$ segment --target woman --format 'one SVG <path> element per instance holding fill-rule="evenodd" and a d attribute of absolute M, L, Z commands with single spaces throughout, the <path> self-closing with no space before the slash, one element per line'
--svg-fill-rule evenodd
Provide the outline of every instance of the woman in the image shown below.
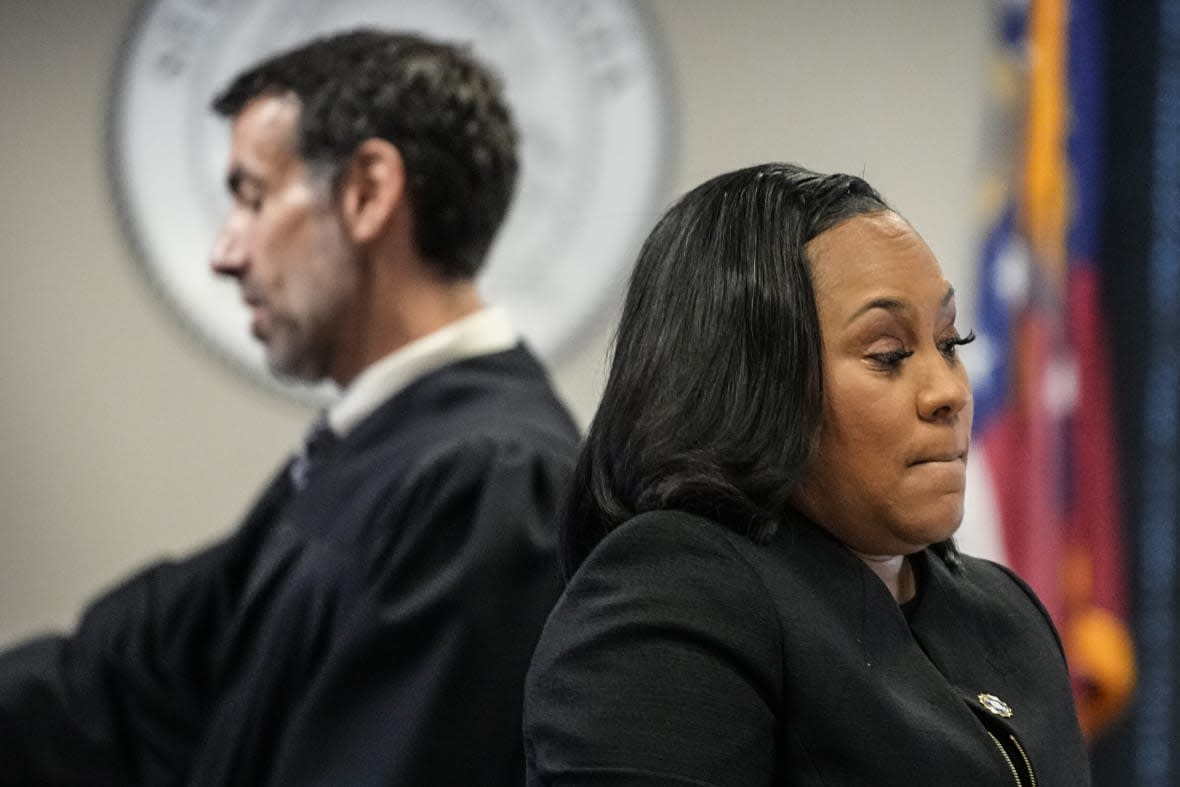
<path fill-rule="evenodd" d="M 610 378 L 582 453 L 563 531 L 568 587 L 545 627 L 527 680 L 525 724 L 530 785 L 1085 785 L 1088 768 L 1059 639 L 1044 609 L 1021 580 L 997 564 L 958 555 L 951 538 L 961 518 L 973 399 L 957 350 L 972 339 L 956 330 L 954 293 L 922 238 L 859 177 L 820 175 L 790 164 L 766 164 L 722 175 L 687 193 L 661 220 L 641 250 L 622 315 Z"/>

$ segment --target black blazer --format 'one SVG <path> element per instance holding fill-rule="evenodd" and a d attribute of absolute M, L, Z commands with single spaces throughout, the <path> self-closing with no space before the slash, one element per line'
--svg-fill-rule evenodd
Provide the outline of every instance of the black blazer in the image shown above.
<path fill-rule="evenodd" d="M 188 559 L 152 566 L 92 604 L 73 637 L 46 637 L 0 656 L 0 785 L 284 785 L 520 785 L 524 768 L 520 720 L 523 677 L 540 628 L 560 589 L 553 518 L 573 467 L 578 433 L 534 358 L 520 346 L 512 351 L 461 361 L 422 378 L 387 402 L 332 448 L 302 494 L 293 498 L 285 473 L 278 474 L 237 533 Z"/>
<path fill-rule="evenodd" d="M 858 559 L 821 529 L 803 520 L 786 522 L 769 545 L 761 545 L 705 519 L 675 511 L 643 514 L 613 531 L 579 567 L 546 625 L 526 682 L 526 754 L 530 785 L 867 785 L 896 787 L 1028 784 L 1026 755 L 1039 786 L 1072 787 L 1089 784 L 1087 757 L 1075 714 L 1063 652 L 1047 614 L 1026 585 L 1005 568 L 968 557 L 960 574 L 928 551 L 917 556 L 921 595 L 903 611 L 883 583 Z"/>

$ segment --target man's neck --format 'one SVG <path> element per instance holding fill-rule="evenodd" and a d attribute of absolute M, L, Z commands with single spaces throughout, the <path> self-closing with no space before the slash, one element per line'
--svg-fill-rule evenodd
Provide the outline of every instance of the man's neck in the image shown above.
<path fill-rule="evenodd" d="M 353 328 L 341 343 L 331 377 L 341 388 L 345 388 L 368 366 L 411 343 L 482 309 L 485 305 L 472 281 L 454 282 L 405 282 L 395 295 L 382 287 L 369 290 L 375 294 L 359 306 L 352 322 Z"/>
<path fill-rule="evenodd" d="M 356 423 L 412 382 L 444 366 L 473 357 L 506 351 L 518 344 L 519 336 L 503 308 L 485 308 L 477 312 L 453 322 L 435 332 L 407 344 L 365 368 L 350 384 L 341 397 L 329 410 L 329 419 L 337 434 L 347 434 Z"/>

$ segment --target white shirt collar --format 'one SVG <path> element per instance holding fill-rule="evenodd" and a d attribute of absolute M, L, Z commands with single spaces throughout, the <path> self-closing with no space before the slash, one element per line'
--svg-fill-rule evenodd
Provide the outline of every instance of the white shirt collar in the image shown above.
<path fill-rule="evenodd" d="M 416 380 L 448 364 L 476 356 L 510 350 L 520 339 L 505 308 L 489 306 L 401 347 L 363 370 L 344 391 L 341 396 L 328 410 L 328 419 L 333 431 L 342 437 L 384 402 Z"/>

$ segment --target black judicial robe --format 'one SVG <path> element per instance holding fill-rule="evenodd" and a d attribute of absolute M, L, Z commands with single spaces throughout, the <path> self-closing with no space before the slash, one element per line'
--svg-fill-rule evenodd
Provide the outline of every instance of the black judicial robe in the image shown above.
<path fill-rule="evenodd" d="M 598 545 L 572 578 L 543 631 L 526 683 L 526 754 L 530 785 L 643 785 L 712 787 L 823 786 L 923 787 L 1010 787 L 1031 784 L 1024 755 L 1041 787 L 1082 787 L 1090 783 L 1087 756 L 1077 722 L 1062 648 L 1044 609 L 1021 580 L 994 563 L 966 557 L 962 574 L 928 551 L 917 555 L 921 594 L 907 615 L 866 565 L 817 526 L 801 519 L 786 523 L 766 546 L 705 519 L 679 512 L 652 512 L 623 524 Z"/>
<path fill-rule="evenodd" d="M 36 639 L 0 656 L 0 785 L 343 785 L 518 785 L 522 782 L 521 698 L 524 672 L 542 624 L 561 588 L 553 523 L 575 460 L 577 430 L 533 356 L 521 346 L 505 352 L 464 360 L 429 374 L 393 397 L 333 447 L 302 493 L 294 498 L 284 471 L 275 478 L 234 535 L 186 560 L 153 565 L 91 604 L 73 636 Z"/>

